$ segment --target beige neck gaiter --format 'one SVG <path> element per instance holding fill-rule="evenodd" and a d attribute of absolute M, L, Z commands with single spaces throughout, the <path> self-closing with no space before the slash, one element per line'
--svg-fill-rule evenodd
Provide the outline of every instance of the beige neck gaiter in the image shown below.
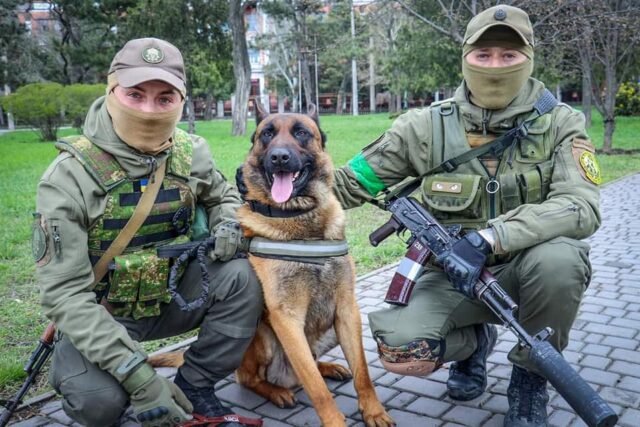
<path fill-rule="evenodd" d="M 173 110 L 157 113 L 142 112 L 126 106 L 120 102 L 113 91 L 108 91 L 106 100 L 107 110 L 111 117 L 115 133 L 128 145 L 143 153 L 155 155 L 170 148 L 173 144 L 172 136 L 182 113 L 182 103 Z"/>
<path fill-rule="evenodd" d="M 469 64 L 464 58 L 462 64 L 462 72 L 468 88 L 470 92 L 470 99 L 472 103 L 480 107 L 488 109 L 503 109 L 513 101 L 527 81 L 533 70 L 533 61 L 529 59 L 522 63 L 506 67 L 482 67 Z"/>

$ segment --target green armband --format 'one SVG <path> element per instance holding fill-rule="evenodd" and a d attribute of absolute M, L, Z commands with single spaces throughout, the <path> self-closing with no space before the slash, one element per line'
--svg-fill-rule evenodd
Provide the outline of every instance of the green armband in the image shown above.
<path fill-rule="evenodd" d="M 358 181 L 372 196 L 376 196 L 381 191 L 387 187 L 377 176 L 362 154 L 360 153 L 350 160 L 348 164 L 354 173 Z"/>

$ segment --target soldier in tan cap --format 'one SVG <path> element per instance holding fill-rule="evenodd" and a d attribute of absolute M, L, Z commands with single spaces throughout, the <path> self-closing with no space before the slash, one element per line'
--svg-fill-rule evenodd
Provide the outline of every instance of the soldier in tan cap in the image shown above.
<path fill-rule="evenodd" d="M 154 38 L 130 40 L 116 55 L 109 70 L 107 93 L 93 103 L 84 125 L 83 135 L 66 138 L 56 143 L 60 153 L 41 178 L 37 192 L 37 210 L 33 227 L 33 251 L 44 314 L 56 324 L 58 332 L 50 378 L 52 386 L 63 395 L 63 407 L 68 416 L 84 426 L 107 426 L 115 424 L 130 403 L 137 418 L 144 426 L 172 426 L 190 419 L 192 412 L 212 418 L 232 412 L 221 405 L 214 393 L 214 384 L 236 369 L 254 333 L 263 305 L 261 288 L 247 260 L 233 257 L 242 237 L 234 217 L 241 200 L 216 167 L 206 140 L 175 127 L 182 115 L 185 93 L 185 72 L 181 54 L 173 44 Z M 203 234 L 215 233 L 217 246 L 205 263 L 210 285 L 204 286 L 199 263 L 194 261 L 178 272 L 177 294 L 168 292 L 170 260 L 157 257 L 157 248 L 194 239 L 196 206 L 203 211 L 209 223 Z M 139 342 L 177 335 L 200 327 L 198 338 L 189 348 L 174 383 L 157 374 L 146 362 L 147 357 Z M 139 228 L 129 226 L 141 221 Z"/>
<path fill-rule="evenodd" d="M 407 375 L 425 375 L 450 361 L 448 396 L 458 400 L 471 400 L 481 395 L 487 386 L 486 361 L 496 342 L 495 316 L 474 294 L 473 285 L 486 264 L 519 306 L 518 318 L 528 333 L 534 334 L 548 326 L 556 330 L 550 341 L 559 352 L 565 348 L 582 296 L 590 280 L 589 245 L 581 240 L 593 234 L 600 224 L 599 193 L 600 173 L 581 113 L 555 100 L 541 82 L 531 77 L 534 57 L 533 29 L 527 14 L 519 8 L 501 5 L 484 10 L 469 22 L 462 47 L 462 70 L 464 79 L 453 98 L 402 114 L 390 128 L 336 173 L 336 193 L 345 208 L 357 207 L 410 176 L 422 178 L 421 196 L 428 209 L 446 225 L 461 224 L 467 234 L 421 275 L 406 307 L 396 306 L 369 314 L 370 326 L 378 345 L 382 364 L 390 371 Z M 515 345 L 508 355 L 514 365 L 508 390 L 509 410 L 505 417 L 505 427 L 547 426 L 547 381 L 535 372 L 525 350 Z M 492 142 L 512 129 L 520 129 L 514 138 Z"/>

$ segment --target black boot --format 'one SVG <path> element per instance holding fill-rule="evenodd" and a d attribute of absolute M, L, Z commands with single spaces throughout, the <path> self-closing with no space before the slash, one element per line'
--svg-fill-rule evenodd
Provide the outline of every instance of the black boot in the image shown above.
<path fill-rule="evenodd" d="M 449 369 L 449 378 L 447 382 L 447 395 L 453 399 L 464 401 L 471 400 L 481 395 L 484 391 L 487 385 L 486 359 L 495 346 L 497 339 L 497 330 L 495 326 L 490 324 L 475 325 L 475 329 L 477 340 L 477 347 L 470 357 L 465 360 L 452 363 Z"/>
<path fill-rule="evenodd" d="M 219 417 L 233 414 L 233 412 L 222 404 L 215 395 L 213 386 L 202 388 L 194 387 L 186 381 L 179 370 L 174 381 L 193 405 L 193 413 L 206 417 Z M 217 425 L 220 427 L 236 427 L 246 425 L 235 422 L 225 422 Z"/>
<path fill-rule="evenodd" d="M 547 390 L 547 380 L 536 374 L 514 365 L 512 371 L 511 380 L 507 392 L 509 408 L 504 420 L 504 427 L 547 427 L 547 405 L 549 400 L 549 396 Z"/>

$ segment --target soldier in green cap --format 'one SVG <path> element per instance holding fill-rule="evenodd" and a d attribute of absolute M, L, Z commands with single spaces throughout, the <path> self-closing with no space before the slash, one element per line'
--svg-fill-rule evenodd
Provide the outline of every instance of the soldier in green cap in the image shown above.
<path fill-rule="evenodd" d="M 370 326 L 377 342 L 381 361 L 387 370 L 406 375 L 426 375 L 449 361 L 448 396 L 459 401 L 479 397 L 486 389 L 486 361 L 497 340 L 496 317 L 475 296 L 472 288 L 483 266 L 488 267 L 519 306 L 518 318 L 528 333 L 534 334 L 548 326 L 556 330 L 550 341 L 559 352 L 565 348 L 582 297 L 590 279 L 589 245 L 581 240 L 593 234 L 600 224 L 599 193 L 600 173 L 581 113 L 555 100 L 541 82 L 531 77 L 534 55 L 533 29 L 528 16 L 522 9 L 501 5 L 484 10 L 469 22 L 462 47 L 462 70 L 464 79 L 453 98 L 402 114 L 389 130 L 365 148 L 344 167 L 336 171 L 336 192 L 345 208 L 357 207 L 410 176 L 422 177 L 421 194 L 424 205 L 445 225 L 461 224 L 467 234 L 421 275 L 406 307 L 396 306 L 369 314 Z M 504 422 L 505 426 L 546 426 L 548 396 L 545 379 L 529 363 L 526 350 L 516 345 L 508 354 L 513 366 L 508 392 L 509 409 Z M 491 142 L 511 129 L 520 127 L 520 133 L 506 146 L 492 150 L 480 150 L 476 147 L 499 147 Z"/>
<path fill-rule="evenodd" d="M 173 44 L 154 38 L 130 40 L 115 56 L 109 70 L 107 94 L 94 102 L 86 118 L 82 135 L 62 139 L 56 145 L 60 152 L 41 178 L 37 192 L 37 210 L 33 226 L 33 249 L 44 314 L 56 324 L 58 332 L 49 382 L 63 397 L 62 406 L 69 417 L 86 426 L 115 425 L 130 403 L 137 418 L 144 426 L 172 426 L 190 419 L 192 412 L 212 418 L 232 413 L 220 404 L 214 393 L 214 384 L 235 370 L 254 333 L 263 307 L 262 290 L 247 260 L 234 257 L 242 236 L 234 215 L 241 202 L 239 196 L 216 167 L 206 141 L 176 127 L 183 110 L 185 94 L 185 72 L 181 54 Z M 210 285 L 204 289 L 200 265 L 195 260 L 178 272 L 177 293 L 187 301 L 199 301 L 185 312 L 168 290 L 170 260 L 157 257 L 157 247 L 189 241 L 193 236 L 196 206 L 204 210 L 210 232 L 216 236 L 216 246 L 204 264 Z M 177 335 L 200 327 L 198 338 L 185 354 L 174 383 L 153 371 L 139 342 Z M 127 233 L 127 241 L 114 257 L 106 256 Z M 140 217 L 141 200 L 148 201 L 148 215 Z M 130 233 L 128 222 L 145 221 Z M 145 191 L 157 192 L 156 198 L 144 197 Z"/>

